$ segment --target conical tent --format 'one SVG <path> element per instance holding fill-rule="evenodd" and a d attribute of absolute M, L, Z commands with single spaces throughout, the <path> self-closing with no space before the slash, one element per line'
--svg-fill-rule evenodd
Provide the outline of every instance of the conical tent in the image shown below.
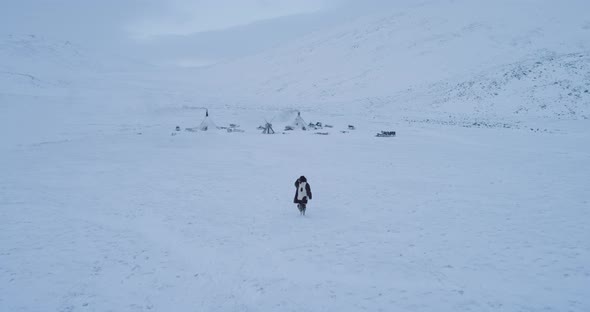
<path fill-rule="evenodd" d="M 297 129 L 306 130 L 306 123 L 301 116 L 300 112 L 299 111 L 297 117 L 291 125 L 293 129 Z"/>
<path fill-rule="evenodd" d="M 209 118 L 208 110 L 206 110 L 206 114 L 205 118 L 201 123 L 198 128 L 199 130 L 204 131 L 213 130 L 217 129 L 217 127 L 210 117 Z"/>

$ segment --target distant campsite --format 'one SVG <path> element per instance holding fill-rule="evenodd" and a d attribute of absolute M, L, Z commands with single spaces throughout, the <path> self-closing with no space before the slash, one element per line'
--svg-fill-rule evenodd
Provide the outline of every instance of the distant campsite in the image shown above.
<path fill-rule="evenodd" d="M 275 130 L 272 119 L 269 121 L 267 120 L 255 129 L 262 134 L 287 134 L 293 131 L 309 131 L 314 134 L 321 135 L 329 135 L 335 127 L 331 124 L 324 123 L 320 121 L 312 122 L 306 122 L 300 111 L 296 111 L 297 115 L 293 120 L 285 125 L 282 131 Z M 190 132 L 224 131 L 228 133 L 243 133 L 247 131 L 243 129 L 237 123 L 231 123 L 227 126 L 218 126 L 217 124 L 210 115 L 209 109 L 205 109 L 205 116 L 198 126 L 185 128 L 185 131 Z M 356 129 L 356 125 L 348 124 L 346 126 L 342 126 L 336 133 L 347 134 Z M 392 137 L 396 136 L 396 132 L 387 130 L 376 134 L 375 137 Z M 177 135 L 181 130 L 181 126 L 176 126 L 175 131 L 171 135 Z"/>

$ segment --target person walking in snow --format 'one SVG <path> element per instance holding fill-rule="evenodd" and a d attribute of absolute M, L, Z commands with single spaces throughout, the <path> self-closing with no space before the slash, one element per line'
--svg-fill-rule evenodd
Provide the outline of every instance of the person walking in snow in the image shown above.
<path fill-rule="evenodd" d="M 306 206 L 308 201 L 312 199 L 312 194 L 310 186 L 305 176 L 300 176 L 295 182 L 296 191 L 294 199 L 294 203 L 296 203 L 301 215 L 305 215 Z"/>

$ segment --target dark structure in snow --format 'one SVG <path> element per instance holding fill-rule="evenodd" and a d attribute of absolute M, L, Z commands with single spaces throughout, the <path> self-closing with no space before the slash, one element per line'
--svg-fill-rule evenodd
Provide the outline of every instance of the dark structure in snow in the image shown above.
<path fill-rule="evenodd" d="M 245 132 L 244 130 L 240 129 L 240 125 L 231 123 L 233 124 L 228 125 L 230 126 L 228 127 L 219 127 L 219 129 L 227 129 L 225 130 L 229 133 L 233 133 L 238 132 L 236 133 L 241 133 Z"/>
<path fill-rule="evenodd" d="M 266 134 L 274 134 L 275 132 L 272 127 L 272 124 L 268 122 L 266 122 L 264 127 L 263 128 L 263 132 L 261 133 Z"/>
<path fill-rule="evenodd" d="M 394 131 L 381 131 L 381 133 L 376 134 L 376 137 L 392 137 L 396 136 L 396 132 Z"/>

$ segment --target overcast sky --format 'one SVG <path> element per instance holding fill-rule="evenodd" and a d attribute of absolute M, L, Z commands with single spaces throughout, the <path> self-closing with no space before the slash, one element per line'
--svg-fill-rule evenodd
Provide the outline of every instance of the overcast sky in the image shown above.
<path fill-rule="evenodd" d="M 231 27 L 248 24 L 257 21 L 304 13 L 313 13 L 327 8 L 329 0 L 203 0 L 197 1 L 175 0 L 152 3 L 152 7 L 141 16 L 134 17 L 128 24 L 127 29 L 134 37 L 143 38 L 161 35 L 185 35 L 215 30 L 219 30 Z"/>
<path fill-rule="evenodd" d="M 35 32 L 44 31 L 66 35 L 76 34 L 83 30 L 93 33 L 107 33 L 116 30 L 134 38 L 147 39 L 152 36 L 171 35 L 184 35 L 228 28 L 257 21 L 296 14 L 316 12 L 336 5 L 343 0 L 159 0 L 8 0 L 3 0 L 0 12 L 0 25 L 4 30 Z"/>
<path fill-rule="evenodd" d="M 361 1 L 345 0 L 121 0 L 1 0 L 0 17 L 0 34 L 35 34 L 61 40 L 70 40 L 92 49 L 116 50 L 120 53 L 140 54 L 157 62 L 206 64 L 255 52 L 314 30 L 321 26 L 335 22 L 339 17 L 327 13 L 346 7 L 349 13 L 380 3 L 388 3 L 395 0 L 378 0 Z M 340 18 L 349 18 L 346 13 Z"/>

